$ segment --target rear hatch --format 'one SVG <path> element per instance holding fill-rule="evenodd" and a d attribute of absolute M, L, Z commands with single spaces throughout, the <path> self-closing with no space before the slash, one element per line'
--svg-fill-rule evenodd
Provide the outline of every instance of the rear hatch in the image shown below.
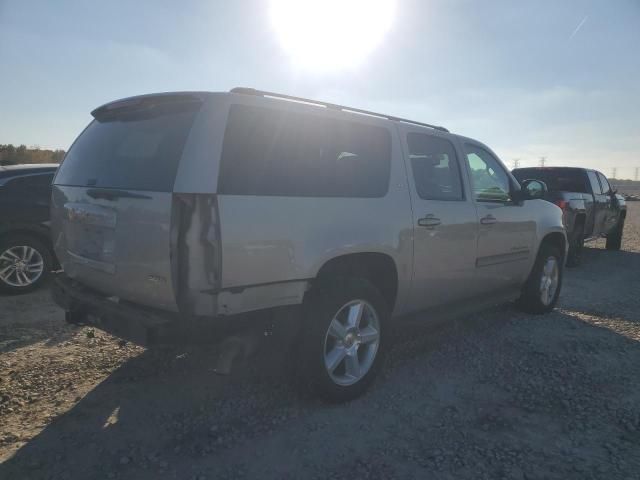
<path fill-rule="evenodd" d="M 194 94 L 164 94 L 139 97 L 111 103 L 93 111 L 94 120 L 72 145 L 54 180 L 52 204 L 52 229 L 56 253 L 67 275 L 76 280 L 105 294 L 145 305 L 171 310 L 177 310 L 172 263 L 172 231 L 173 187 L 180 160 L 202 100 Z"/>

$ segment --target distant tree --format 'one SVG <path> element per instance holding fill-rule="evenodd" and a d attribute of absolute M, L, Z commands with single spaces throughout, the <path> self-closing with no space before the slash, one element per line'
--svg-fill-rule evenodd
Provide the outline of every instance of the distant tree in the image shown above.
<path fill-rule="evenodd" d="M 53 152 L 52 159 L 54 163 L 60 163 L 63 159 L 65 155 L 66 152 L 65 151 L 61 149 L 58 149 Z"/>
<path fill-rule="evenodd" d="M 12 144 L 0 145 L 0 165 L 6 165 L 26 163 L 59 163 L 64 157 L 65 151 L 60 149 L 54 150 L 35 148 L 29 148 L 24 145 L 16 147 Z"/>

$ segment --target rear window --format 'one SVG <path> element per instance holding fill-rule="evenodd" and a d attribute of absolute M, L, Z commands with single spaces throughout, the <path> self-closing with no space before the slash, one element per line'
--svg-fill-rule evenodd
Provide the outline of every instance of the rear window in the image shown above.
<path fill-rule="evenodd" d="M 563 191 L 581 193 L 590 193 L 585 182 L 586 179 L 584 174 L 581 170 L 556 168 L 546 169 L 517 169 L 512 172 L 519 182 L 530 179 L 542 180 L 547 186 L 549 191 Z"/>
<path fill-rule="evenodd" d="M 222 194 L 315 197 L 382 197 L 388 191 L 391 150 L 391 139 L 388 129 L 355 122 L 331 119 L 325 117 L 265 108 L 235 105 L 231 108 L 224 139 L 218 192 Z"/>
<path fill-rule="evenodd" d="M 105 120 L 95 120 L 85 130 L 76 141 L 66 156 L 55 179 L 55 183 L 61 185 L 83 186 L 168 192 L 172 190 L 179 161 L 188 135 L 196 113 L 196 107 L 191 103 L 150 112 L 146 111 L 135 113 L 128 112 L 120 116 L 112 115 Z"/>

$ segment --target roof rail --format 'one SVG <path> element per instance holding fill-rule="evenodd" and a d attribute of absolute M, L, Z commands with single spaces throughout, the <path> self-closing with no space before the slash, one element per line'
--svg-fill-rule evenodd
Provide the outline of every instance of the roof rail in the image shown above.
<path fill-rule="evenodd" d="M 232 93 L 268 97 L 281 99 L 309 104 L 321 106 L 330 109 L 373 116 L 404 123 L 419 125 L 448 133 L 450 131 L 444 127 L 393 116 L 341 105 L 299 97 L 265 91 L 244 87 L 235 87 L 229 91 Z"/>

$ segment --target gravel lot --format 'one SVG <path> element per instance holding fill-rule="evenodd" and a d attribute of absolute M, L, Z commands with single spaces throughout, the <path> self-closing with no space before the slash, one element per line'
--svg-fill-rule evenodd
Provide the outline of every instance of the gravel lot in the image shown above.
<path fill-rule="evenodd" d="M 282 366 L 287 361 L 276 338 L 265 337 L 253 361 L 225 377 L 212 372 L 217 349 L 147 351 L 91 329 L 65 326 L 61 312 L 50 301 L 46 290 L 22 297 L 0 297 L 0 461 L 0 479 L 176 478 L 185 479 L 252 478 L 373 478 L 640 479 L 640 204 L 631 203 L 622 252 L 607 252 L 601 240 L 586 250 L 583 267 L 567 271 L 560 306 L 554 313 L 543 317 L 524 315 L 509 305 L 436 327 L 406 326 L 395 341 L 383 373 L 368 395 L 347 405 L 328 406 L 295 393 Z"/>

